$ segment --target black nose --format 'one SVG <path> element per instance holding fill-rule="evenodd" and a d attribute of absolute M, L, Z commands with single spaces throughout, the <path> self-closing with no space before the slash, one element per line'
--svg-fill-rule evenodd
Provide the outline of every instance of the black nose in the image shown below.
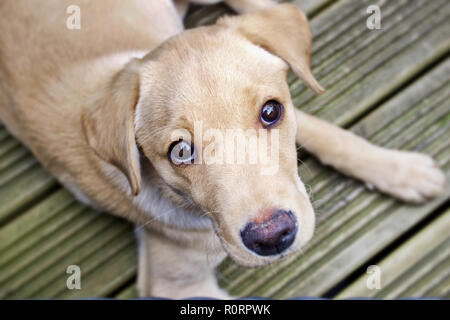
<path fill-rule="evenodd" d="M 277 210 L 269 218 L 264 221 L 255 221 L 249 222 L 241 232 L 241 237 L 246 247 L 259 255 L 263 256 L 276 255 L 281 253 L 289 247 L 294 242 L 297 231 L 297 225 L 295 216 L 291 211 Z"/>

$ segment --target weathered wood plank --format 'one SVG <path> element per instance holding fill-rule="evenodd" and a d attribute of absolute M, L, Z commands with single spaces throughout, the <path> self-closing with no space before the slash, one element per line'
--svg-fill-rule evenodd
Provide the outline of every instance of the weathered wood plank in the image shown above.
<path fill-rule="evenodd" d="M 120 292 L 120 293 L 115 296 L 115 298 L 120 299 L 132 299 L 138 297 L 138 295 L 137 288 L 135 283 L 133 283 L 127 287 Z"/>
<path fill-rule="evenodd" d="M 430 272 L 429 267 L 425 269 L 426 262 L 430 263 L 431 267 L 439 265 L 440 261 L 435 255 L 441 255 L 449 261 L 450 255 L 450 248 L 448 234 L 448 230 L 450 230 L 450 210 L 448 210 L 429 225 L 411 238 L 398 248 L 379 262 L 376 263 L 381 272 L 382 286 L 380 290 L 369 289 L 366 284 L 367 278 L 367 274 L 363 275 L 340 293 L 336 298 L 363 297 L 376 297 L 394 298 L 404 296 L 413 296 L 413 292 L 408 292 L 407 289 L 421 278 L 425 278 L 426 273 L 431 276 L 431 279 L 425 279 L 427 284 L 429 284 L 433 287 L 433 281 L 440 281 L 446 277 L 441 278 Z M 450 271 L 450 269 L 447 269 L 447 276 Z M 422 294 L 427 293 L 424 289 Z"/>
<path fill-rule="evenodd" d="M 450 277 L 450 239 L 448 239 L 446 243 L 436 250 L 437 252 L 435 256 L 431 257 L 427 264 L 415 272 L 414 276 L 418 280 L 399 294 L 400 297 L 428 297 L 428 291 L 445 280 Z"/>
<path fill-rule="evenodd" d="M 80 211 L 84 209 L 82 205 L 75 202 L 75 199 L 66 190 L 62 189 L 43 200 L 33 208 L 23 214 L 13 222 L 0 229 L 0 268 L 17 255 L 21 254 L 25 250 L 44 238 L 53 234 L 64 222 L 73 220 L 73 216 L 69 214 L 71 207 Z"/>
<path fill-rule="evenodd" d="M 450 13 L 450 4 L 434 1 L 421 4 L 419 2 L 407 3 L 411 6 L 421 5 L 414 12 L 406 17 L 403 12 L 403 7 L 398 8 L 392 18 L 400 16 L 400 23 L 390 25 L 389 29 L 381 31 L 371 31 L 366 28 L 364 19 L 353 27 L 361 29 L 361 35 L 347 45 L 348 50 L 355 50 L 346 54 L 340 59 L 335 57 L 339 52 L 327 57 L 325 61 L 321 63 L 313 69 L 322 84 L 329 90 L 323 96 L 317 97 L 305 89 L 293 97 L 293 101 L 303 109 L 342 125 L 348 123 L 367 110 L 384 96 L 390 93 L 407 80 L 419 72 L 432 61 L 439 57 L 450 49 L 450 24 L 448 17 Z M 334 34 L 333 40 L 326 45 L 332 48 L 338 46 L 345 34 L 344 35 Z M 312 21 L 317 24 L 321 24 L 320 17 Z M 364 43 L 366 38 L 374 38 L 370 43 Z M 388 25 L 391 18 L 387 17 L 383 21 Z M 313 60 L 321 58 L 313 52 Z"/>
<path fill-rule="evenodd" d="M 15 139 L 12 137 L 10 136 L 5 139 L 4 138 L 2 142 L 0 145 L 0 157 L 4 155 L 12 149 L 19 145 L 19 142 Z"/>
<path fill-rule="evenodd" d="M 0 157 L 0 172 L 7 169 L 10 166 L 26 155 L 29 154 L 27 150 L 20 145 L 18 145 L 18 146 L 14 148 Z M 0 181 L 0 185 L 2 184 Z"/>
<path fill-rule="evenodd" d="M 450 275 L 446 277 L 446 278 L 433 288 L 426 292 L 424 296 L 431 297 L 442 297 L 448 299 L 450 299 Z"/>
<path fill-rule="evenodd" d="M 11 217 L 14 212 L 33 200 L 44 194 L 52 188 L 56 186 L 56 180 L 52 177 L 40 166 L 36 164 L 30 168 L 22 172 L 12 181 L 0 186 L 0 225 L 6 220 Z"/>
<path fill-rule="evenodd" d="M 102 256 L 98 259 L 95 254 L 89 259 L 80 263 L 81 270 L 86 270 L 85 274 L 83 278 L 84 288 L 75 292 L 70 291 L 63 287 L 62 290 L 54 291 L 52 295 L 54 297 L 71 298 L 95 296 L 106 296 L 116 289 L 121 286 L 135 276 L 137 263 L 137 252 L 134 237 L 130 237 L 125 234 L 113 240 L 110 244 L 101 249 Z M 59 280 L 65 282 L 66 274 Z"/>
<path fill-rule="evenodd" d="M 112 217 L 96 214 L 91 211 L 78 216 L 73 222 L 74 226 L 69 225 L 55 233 L 48 242 L 44 241 L 30 250 L 25 257 L 15 260 L 6 267 L 2 268 L 0 283 L 0 287 L 4 289 L 3 294 L 5 298 L 26 297 L 49 297 L 66 290 L 66 284 L 67 274 L 64 273 L 69 265 L 79 265 L 84 274 L 89 274 L 101 265 L 104 261 L 112 258 L 126 246 L 135 246 L 135 240 L 129 224 Z M 136 263 L 135 259 L 129 259 L 130 269 Z M 122 276 L 116 273 L 117 278 Z"/>
<path fill-rule="evenodd" d="M 98 297 L 107 296 L 116 290 L 135 276 L 137 261 L 136 262 L 137 255 L 136 246 L 132 243 L 127 247 L 126 247 L 118 254 L 112 257 L 107 261 L 96 269 L 84 279 L 84 288 L 75 292 L 67 290 L 61 293 L 57 293 L 54 297 L 67 298 Z"/>
<path fill-rule="evenodd" d="M 0 142 L 3 142 L 5 138 L 7 138 L 9 136 L 9 132 L 6 129 L 1 123 L 0 126 Z"/>
<path fill-rule="evenodd" d="M 18 176 L 23 172 L 30 168 L 38 162 L 32 155 L 27 154 L 24 158 L 15 159 L 18 160 L 11 164 L 6 163 L 4 169 L 0 170 L 0 188 L 6 183 L 11 181 Z M 24 146 L 19 147 L 23 150 L 25 150 Z M 8 162 L 8 158 L 7 160 L 4 162 Z"/>

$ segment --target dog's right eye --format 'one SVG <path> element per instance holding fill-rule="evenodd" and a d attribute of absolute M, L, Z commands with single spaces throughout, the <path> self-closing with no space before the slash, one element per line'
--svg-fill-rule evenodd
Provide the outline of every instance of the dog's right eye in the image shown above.
<path fill-rule="evenodd" d="M 283 107 L 281 103 L 275 100 L 268 100 L 263 106 L 261 110 L 261 112 L 260 119 L 262 123 L 266 128 L 274 126 L 281 118 L 283 111 Z"/>
<path fill-rule="evenodd" d="M 183 140 L 179 140 L 172 143 L 169 148 L 168 153 L 169 160 L 174 164 L 177 165 L 185 165 L 192 164 L 194 160 L 194 149 L 193 145 Z"/>

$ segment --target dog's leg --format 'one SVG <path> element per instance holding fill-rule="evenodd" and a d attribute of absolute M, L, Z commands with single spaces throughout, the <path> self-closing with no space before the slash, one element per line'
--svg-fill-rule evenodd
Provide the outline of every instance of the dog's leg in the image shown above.
<path fill-rule="evenodd" d="M 446 178 L 444 174 L 430 157 L 421 153 L 391 150 L 376 146 L 350 132 L 317 118 L 296 110 L 298 126 L 296 139 L 298 144 L 317 156 L 324 164 L 329 165 L 350 176 L 360 179 L 386 193 L 406 201 L 417 202 L 423 202 L 430 198 L 438 195 L 445 190 Z"/>
<path fill-rule="evenodd" d="M 165 297 L 175 299 L 179 299 L 193 297 L 210 297 L 224 299 L 230 298 L 227 293 L 218 287 L 215 275 L 215 268 L 226 255 L 222 252 L 216 254 L 188 246 L 184 246 L 157 233 L 144 228 L 139 228 L 136 232 L 138 237 L 139 245 L 138 284 L 138 289 L 140 297 Z"/>

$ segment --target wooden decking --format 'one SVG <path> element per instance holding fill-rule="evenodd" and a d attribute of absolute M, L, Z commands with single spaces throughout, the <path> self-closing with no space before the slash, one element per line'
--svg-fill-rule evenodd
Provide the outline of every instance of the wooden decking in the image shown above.
<path fill-rule="evenodd" d="M 314 38 L 313 71 L 327 91 L 323 96 L 316 96 L 294 77 L 289 77 L 294 104 L 303 110 L 347 127 L 377 144 L 393 148 L 421 151 L 432 155 L 449 175 L 450 164 L 450 2 L 446 0 L 346 1 L 314 0 L 293 1 L 309 13 Z M 359 297 L 382 297 L 389 298 L 419 296 L 450 298 L 450 186 L 445 195 L 423 206 L 407 205 L 368 189 L 362 184 L 321 165 L 312 157 L 301 153 L 300 175 L 312 192 L 318 223 L 313 241 L 302 253 L 278 264 L 251 271 L 225 260 L 217 272 L 221 285 L 237 296 L 264 296 L 276 298 L 303 296 L 323 296 L 336 298 Z M 61 298 L 90 297 L 135 298 L 136 246 L 132 226 L 124 221 L 88 208 L 79 203 L 50 176 L 45 172 L 28 151 L 0 126 L 0 298 L 56 297 Z M 187 19 L 188 26 L 209 23 L 228 10 L 222 5 L 194 11 Z M 379 4 L 382 14 L 382 30 L 369 30 L 366 26 L 366 8 L 371 4 Z M 70 265 L 80 265 L 82 272 L 82 290 L 66 289 L 66 268 Z M 368 265 L 377 265 L 381 271 L 381 290 L 369 290 L 366 285 Z"/>

